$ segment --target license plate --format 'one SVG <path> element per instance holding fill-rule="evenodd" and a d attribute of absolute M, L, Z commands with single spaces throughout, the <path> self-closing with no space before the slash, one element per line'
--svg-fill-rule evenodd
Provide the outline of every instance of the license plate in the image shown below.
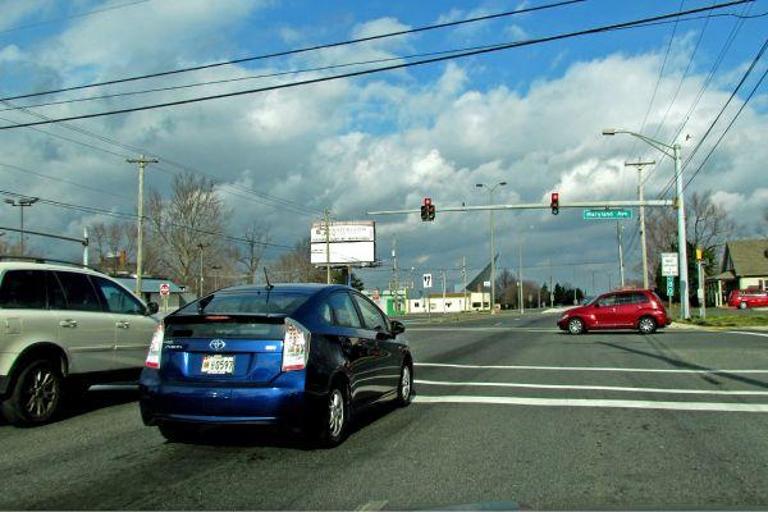
<path fill-rule="evenodd" d="M 202 361 L 201 372 L 205 374 L 225 375 L 229 374 L 233 374 L 234 368 L 234 356 L 225 356 L 216 354 L 218 355 L 208 355 L 204 356 Z"/>

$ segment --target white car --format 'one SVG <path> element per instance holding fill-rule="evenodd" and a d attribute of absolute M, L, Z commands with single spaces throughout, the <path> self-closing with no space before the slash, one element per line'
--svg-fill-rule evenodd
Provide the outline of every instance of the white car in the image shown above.
<path fill-rule="evenodd" d="M 27 425 L 42 424 L 54 417 L 67 398 L 74 398 L 92 384 L 138 378 L 141 368 L 158 321 L 150 315 L 157 313 L 157 303 L 146 305 L 120 283 L 97 271 L 75 265 L 43 263 L 19 259 L 0 262 L 0 398 L 4 415 L 12 424 Z"/>

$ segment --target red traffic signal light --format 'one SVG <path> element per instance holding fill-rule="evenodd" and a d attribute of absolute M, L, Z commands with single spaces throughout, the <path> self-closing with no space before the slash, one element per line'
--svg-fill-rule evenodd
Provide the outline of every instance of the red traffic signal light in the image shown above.
<path fill-rule="evenodd" d="M 559 211 L 559 193 L 555 192 L 554 191 L 551 195 L 550 207 L 553 215 L 558 215 Z"/>
<path fill-rule="evenodd" d="M 430 197 L 426 197 L 422 199 L 421 212 L 421 221 L 433 221 L 435 217 L 435 207 L 432 203 L 432 199 Z"/>

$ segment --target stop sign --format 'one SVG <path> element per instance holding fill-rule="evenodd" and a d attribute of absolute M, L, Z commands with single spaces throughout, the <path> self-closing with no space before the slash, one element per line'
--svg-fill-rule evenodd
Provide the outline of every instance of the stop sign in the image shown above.
<path fill-rule="evenodd" d="M 159 288 L 159 292 L 161 296 L 166 297 L 170 295 L 170 285 L 167 283 L 162 283 Z"/>

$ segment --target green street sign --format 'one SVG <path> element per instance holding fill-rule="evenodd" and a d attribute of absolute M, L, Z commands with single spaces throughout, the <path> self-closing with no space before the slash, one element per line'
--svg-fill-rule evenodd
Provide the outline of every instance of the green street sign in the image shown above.
<path fill-rule="evenodd" d="M 666 283 L 666 293 L 668 297 L 673 297 L 674 295 L 674 276 L 667 276 Z"/>
<path fill-rule="evenodd" d="M 633 217 L 632 210 L 628 209 L 591 209 L 587 210 L 583 210 L 583 220 L 611 220 L 632 219 Z"/>

